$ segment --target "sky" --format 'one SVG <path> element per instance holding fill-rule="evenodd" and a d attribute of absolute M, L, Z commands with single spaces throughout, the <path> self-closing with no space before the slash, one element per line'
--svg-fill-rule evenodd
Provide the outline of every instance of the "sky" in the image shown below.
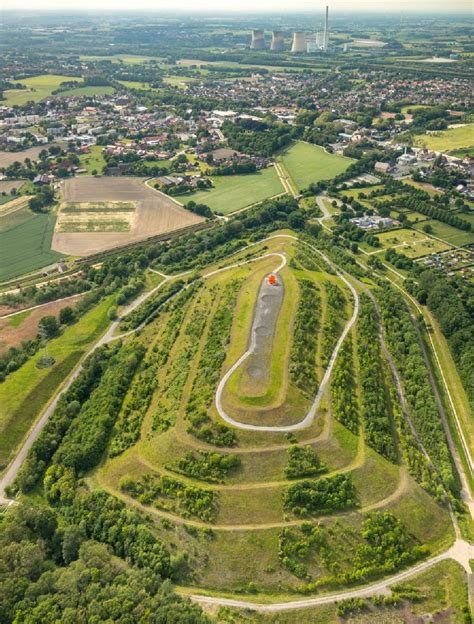
<path fill-rule="evenodd" d="M 208 11 L 221 13 L 225 11 L 252 12 L 309 11 L 322 12 L 325 2 L 320 0 L 204 0 L 198 2 L 194 0 L 182 0 L 178 3 L 173 4 L 166 0 L 134 0 L 131 4 L 129 0 L 70 0 L 66 3 L 62 0 L 0 0 L 0 8 L 6 10 L 18 9 L 35 10 L 83 10 L 87 11 L 108 10 L 125 10 L 129 11 L 142 10 L 157 12 L 161 10 L 167 12 L 171 10 L 192 11 Z M 398 13 L 403 12 L 449 12 L 472 12 L 472 0 L 382 0 L 328 0 L 330 11 L 355 12 L 361 11 L 394 12 Z"/>

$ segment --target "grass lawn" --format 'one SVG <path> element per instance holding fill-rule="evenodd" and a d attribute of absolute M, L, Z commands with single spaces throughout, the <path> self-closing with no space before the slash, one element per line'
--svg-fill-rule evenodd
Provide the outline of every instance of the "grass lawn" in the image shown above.
<path fill-rule="evenodd" d="M 96 170 L 99 175 L 102 174 L 104 168 L 106 164 L 103 154 L 103 147 L 96 145 L 89 147 L 89 153 L 83 154 L 79 157 L 80 163 L 80 168 L 85 168 L 87 171 L 87 175 L 92 175 L 92 171 Z"/>
<path fill-rule="evenodd" d="M 113 296 L 109 296 L 96 307 L 83 316 L 77 323 L 66 329 L 62 335 L 48 343 L 48 352 L 56 361 L 52 368 L 36 369 L 36 362 L 45 353 L 43 348 L 19 369 L 10 375 L 0 386 L 0 466 L 6 466 L 11 452 L 15 449 L 54 393 L 80 358 L 104 331 L 109 323 L 107 313 L 113 301 Z"/>
<path fill-rule="evenodd" d="M 130 55 L 119 54 L 115 55 L 108 55 L 104 56 L 92 55 L 81 55 L 80 58 L 81 61 L 103 61 L 122 62 L 126 64 L 136 65 L 140 64 L 147 63 L 153 60 L 157 61 L 162 60 L 160 57 L 155 57 L 135 55 Z"/>
<path fill-rule="evenodd" d="M 425 146 L 430 150 L 446 152 L 452 150 L 467 148 L 474 146 L 474 123 L 470 123 L 456 128 L 451 128 L 444 131 L 440 131 L 430 134 L 426 134 L 415 137 L 415 145 L 420 146 Z"/>
<path fill-rule="evenodd" d="M 277 158 L 283 165 L 293 180 L 299 190 L 306 188 L 311 183 L 323 180 L 329 180 L 333 178 L 346 170 L 353 160 L 348 158 L 327 153 L 322 147 L 302 142 L 298 142 L 289 148 L 284 150 Z"/>
<path fill-rule="evenodd" d="M 417 229 L 421 229 L 423 226 L 430 225 L 432 229 L 432 235 L 445 241 L 453 245 L 462 246 L 474 243 L 474 232 L 467 232 L 436 220 L 430 220 L 413 226 Z M 463 218 L 465 216 L 459 215 Z"/>
<path fill-rule="evenodd" d="M 26 85 L 27 89 L 18 89 L 6 90 L 4 93 L 5 100 L 1 101 L 2 104 L 7 106 L 22 105 L 29 101 L 39 101 L 49 96 L 55 90 L 59 87 L 62 82 L 71 81 L 75 81 L 82 82 L 82 78 L 78 77 L 47 74 L 16 81 L 14 81 Z"/>
<path fill-rule="evenodd" d="M 214 185 L 213 189 L 199 191 L 178 199 L 184 203 L 191 200 L 208 205 L 213 212 L 228 214 L 278 194 L 285 192 L 273 166 L 252 174 L 229 176 L 216 176 L 211 178 Z"/>
<path fill-rule="evenodd" d="M 7 229 L 0 231 L 0 280 L 4 281 L 53 263 L 63 256 L 51 250 L 51 241 L 56 220 L 55 216 L 51 214 L 26 214 L 23 209 L 10 216 L 16 218 L 23 217 L 20 222 Z"/>
<path fill-rule="evenodd" d="M 115 89 L 111 86 L 98 86 L 90 86 L 80 87 L 63 91 L 60 95 L 65 97 L 74 96 L 80 97 L 87 96 L 97 96 L 110 95 L 114 93 Z"/>

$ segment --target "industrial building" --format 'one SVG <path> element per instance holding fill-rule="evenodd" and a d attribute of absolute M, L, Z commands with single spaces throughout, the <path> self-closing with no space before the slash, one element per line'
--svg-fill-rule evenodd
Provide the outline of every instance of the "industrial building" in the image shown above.
<path fill-rule="evenodd" d="M 263 50 L 265 47 L 264 31 L 259 29 L 257 30 L 252 30 L 252 37 L 251 42 L 250 49 L 255 50 Z"/>
<path fill-rule="evenodd" d="M 301 31 L 293 32 L 293 38 L 291 50 L 292 53 L 305 53 L 307 50 L 306 37 L 305 33 Z"/>
<path fill-rule="evenodd" d="M 271 47 L 271 51 L 279 52 L 285 50 L 284 33 L 281 31 L 273 31 L 272 36 Z"/>

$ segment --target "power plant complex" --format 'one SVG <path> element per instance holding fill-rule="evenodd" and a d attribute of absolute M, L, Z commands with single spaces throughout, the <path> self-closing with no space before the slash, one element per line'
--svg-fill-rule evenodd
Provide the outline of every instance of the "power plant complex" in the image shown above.
<path fill-rule="evenodd" d="M 303 31 L 295 31 L 292 36 L 291 49 L 291 53 L 308 53 L 327 52 L 329 48 L 329 18 L 328 7 L 326 5 L 323 31 L 312 35 L 308 35 Z M 285 50 L 285 40 L 283 31 L 273 31 L 270 47 L 270 51 L 280 52 Z M 252 35 L 250 47 L 251 50 L 265 50 L 265 39 L 263 30 L 259 29 L 252 31 Z"/>

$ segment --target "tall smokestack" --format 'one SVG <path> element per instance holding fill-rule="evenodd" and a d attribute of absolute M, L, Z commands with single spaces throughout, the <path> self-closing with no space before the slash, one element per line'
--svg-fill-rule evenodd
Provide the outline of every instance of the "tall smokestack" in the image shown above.
<path fill-rule="evenodd" d="M 273 31 L 272 36 L 271 47 L 271 51 L 280 52 L 278 51 L 283 51 L 285 47 L 284 38 L 284 33 L 281 31 Z"/>
<path fill-rule="evenodd" d="M 293 33 L 293 38 L 291 52 L 294 53 L 302 53 L 306 52 L 306 48 L 307 46 L 306 41 L 306 37 L 304 32 L 299 31 Z"/>
<path fill-rule="evenodd" d="M 328 52 L 329 42 L 329 32 L 328 11 L 328 6 L 326 6 L 325 18 L 324 27 L 323 40 L 323 44 L 322 48 L 324 52 Z"/>
<path fill-rule="evenodd" d="M 251 42 L 250 49 L 255 50 L 262 50 L 265 48 L 264 31 L 262 30 L 252 30 L 252 38 Z"/>

